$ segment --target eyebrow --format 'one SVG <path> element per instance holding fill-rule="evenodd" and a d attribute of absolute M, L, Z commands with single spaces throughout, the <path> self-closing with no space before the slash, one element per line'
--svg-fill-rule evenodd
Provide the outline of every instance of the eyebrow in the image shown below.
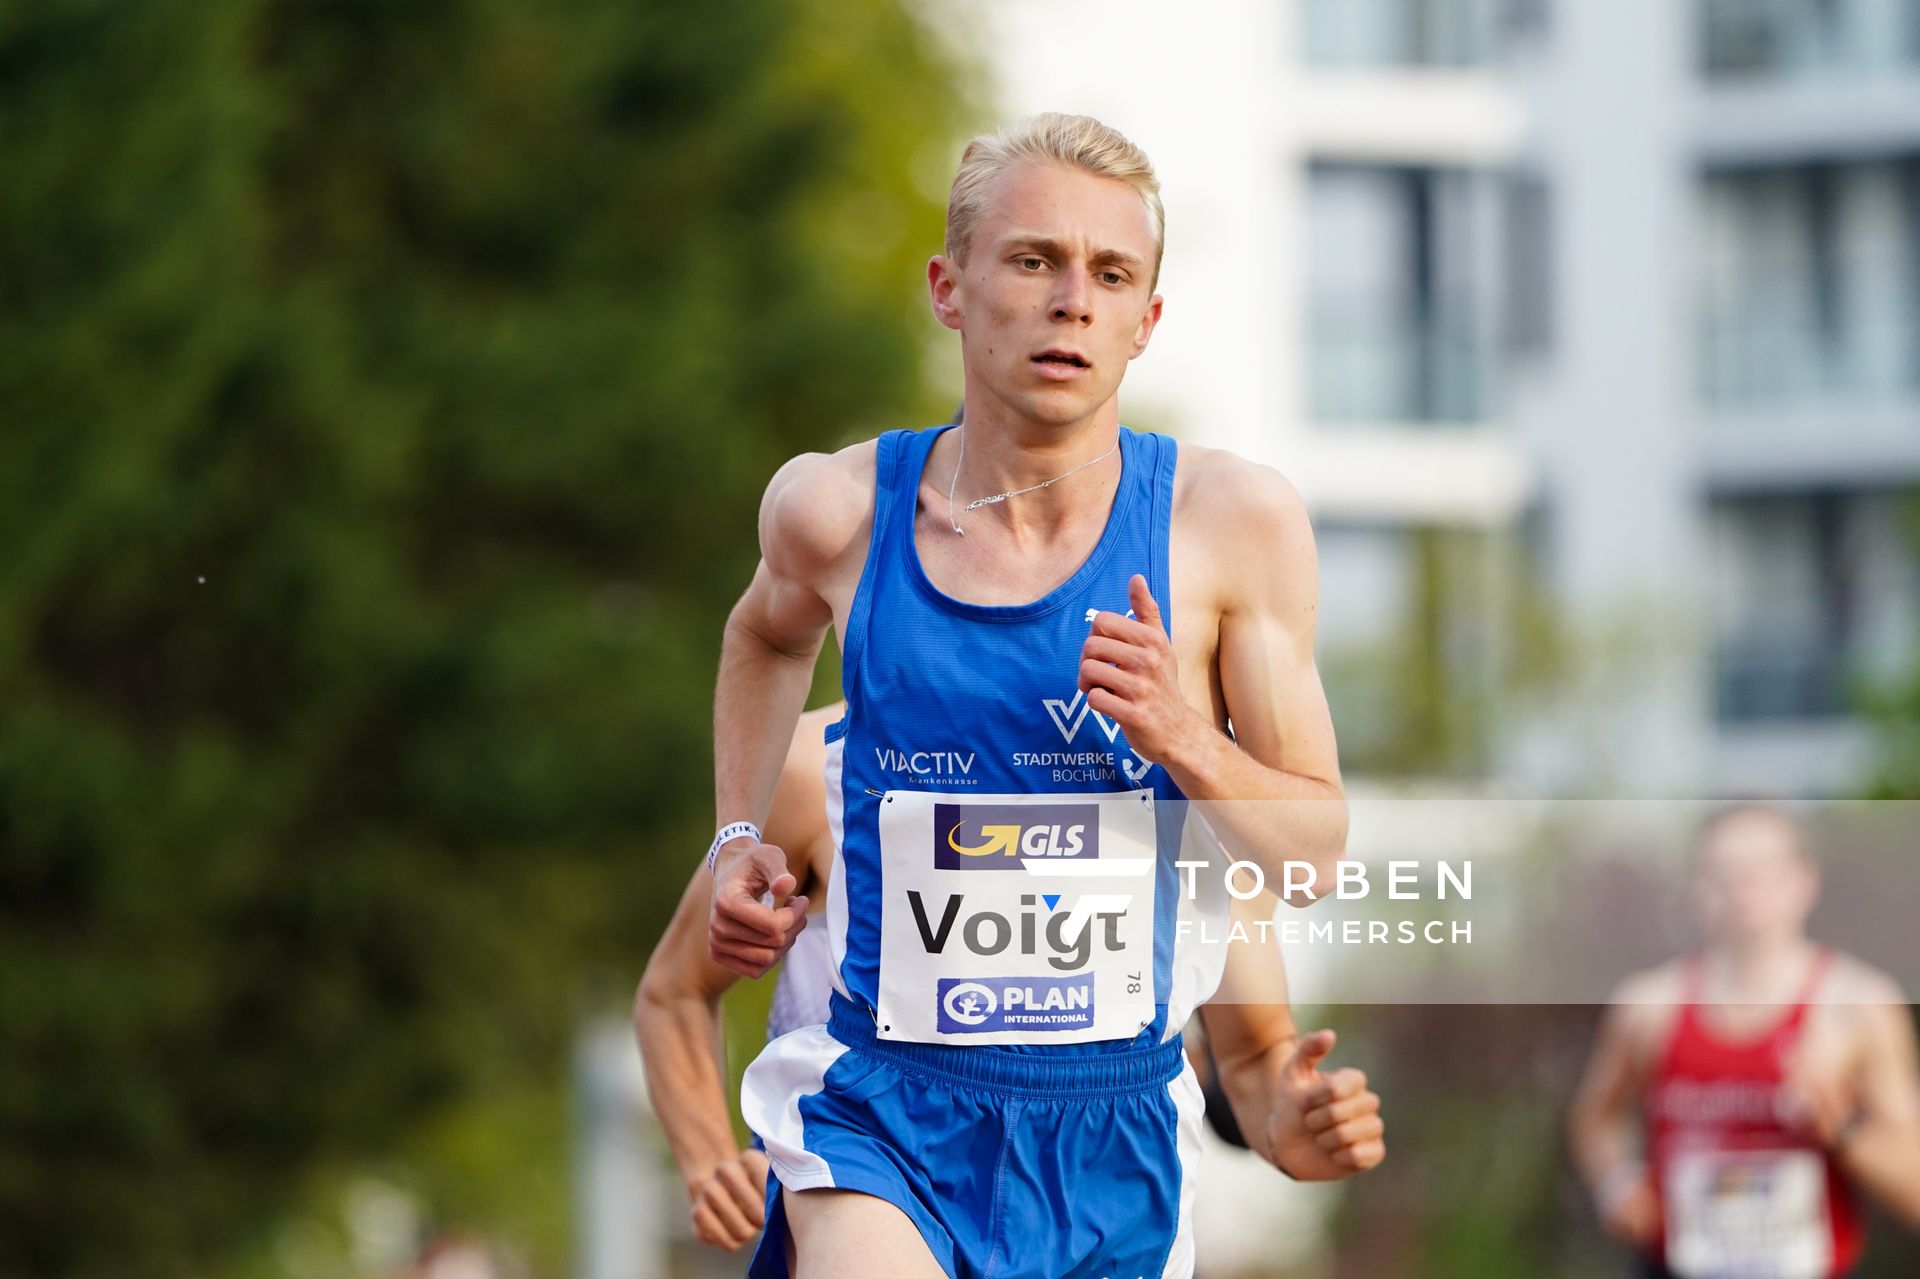
<path fill-rule="evenodd" d="M 1044 236 L 1026 235 L 1014 235 L 1007 243 L 1007 249 L 1031 248 L 1045 255 L 1057 258 L 1064 258 L 1071 255 L 1070 249 L 1061 242 Z M 1115 264 L 1124 266 L 1136 272 L 1145 270 L 1144 259 L 1117 249 L 1102 249 L 1093 253 L 1089 259 L 1092 264 Z"/>

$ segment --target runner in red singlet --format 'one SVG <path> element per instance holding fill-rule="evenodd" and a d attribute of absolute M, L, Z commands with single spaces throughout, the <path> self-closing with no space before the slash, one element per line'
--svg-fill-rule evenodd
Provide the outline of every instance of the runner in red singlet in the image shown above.
<path fill-rule="evenodd" d="M 1890 978 L 1853 958 L 1810 941 L 1803 930 L 1818 893 L 1818 877 L 1797 818 L 1777 807 L 1745 802 L 1718 812 L 1702 827 L 1692 900 L 1708 937 L 1702 950 L 1628 980 L 1614 996 L 1570 1120 L 1571 1147 L 1609 1233 L 1638 1249 L 1647 1276 L 1695 1279 L 1834 1279 L 1851 1271 L 1863 1249 L 1862 1194 L 1920 1230 L 1920 1068 L 1907 998 Z"/>
<path fill-rule="evenodd" d="M 1671 1228 L 1655 1246 L 1655 1258 L 1679 1274 L 1759 1273 L 1817 1278 L 1846 1273 L 1858 1260 L 1865 1238 L 1858 1197 L 1836 1158 L 1794 1114 L 1788 1065 L 1799 1058 L 1811 1008 L 1834 964 L 1831 950 L 1815 950 L 1798 999 L 1758 1034 L 1733 1038 L 1708 1023 L 1712 1010 L 1702 1005 L 1706 958 L 1698 954 L 1684 961 L 1683 998 L 1646 1090 L 1646 1137 L 1653 1190 L 1659 1202 L 1673 1205 Z"/>

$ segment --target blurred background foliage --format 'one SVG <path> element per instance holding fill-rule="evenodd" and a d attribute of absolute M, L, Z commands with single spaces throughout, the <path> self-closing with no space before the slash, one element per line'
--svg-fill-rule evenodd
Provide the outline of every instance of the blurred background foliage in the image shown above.
<path fill-rule="evenodd" d="M 1853 678 L 1846 687 L 1847 702 L 1858 709 L 1871 728 L 1874 746 L 1872 770 L 1860 798 L 1879 800 L 1920 800 L 1920 653 L 1911 655 L 1903 671 L 1891 679 Z M 1920 548 L 1920 495 L 1908 494 L 1898 499 L 1899 525 L 1909 544 Z"/>
<path fill-rule="evenodd" d="M 562 1273 L 567 1242 L 568 1049 L 582 1015 L 622 1007 L 711 825 L 709 699 L 721 623 L 756 558 L 748 531 L 766 478 L 790 454 L 947 415 L 924 387 L 919 267 L 940 233 L 943 192 L 913 178 L 951 166 L 968 72 L 893 0 L 744 0 L 701 6 L 585 0 L 206 0 L 194 5 L 22 0 L 0 9 L 0 537 L 0 1076 L 0 1275 L 115 1276 L 285 1272 L 270 1230 L 356 1165 L 391 1165 L 440 1211 L 518 1240 L 539 1273 Z"/>

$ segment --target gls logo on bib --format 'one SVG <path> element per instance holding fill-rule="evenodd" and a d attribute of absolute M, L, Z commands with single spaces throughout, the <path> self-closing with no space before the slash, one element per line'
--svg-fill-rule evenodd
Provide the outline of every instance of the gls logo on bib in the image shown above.
<path fill-rule="evenodd" d="M 1021 870 L 1026 858 L 1066 858 L 1091 861 L 1099 857 L 1098 805 L 1084 804 L 1006 805 L 942 803 L 935 805 L 934 836 L 934 865 L 945 870 Z"/>

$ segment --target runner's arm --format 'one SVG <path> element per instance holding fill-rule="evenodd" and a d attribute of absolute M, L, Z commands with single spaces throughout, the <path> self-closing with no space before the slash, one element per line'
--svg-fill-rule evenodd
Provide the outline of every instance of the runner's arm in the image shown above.
<path fill-rule="evenodd" d="M 1222 583 L 1218 647 L 1219 680 L 1233 735 L 1229 737 L 1202 720 L 1165 765 L 1188 799 L 1200 803 L 1230 853 L 1261 865 L 1270 890 L 1282 892 L 1286 861 L 1311 864 L 1317 885 L 1329 886 L 1346 846 L 1348 815 L 1330 714 L 1314 656 L 1318 587 L 1317 555 L 1304 500 L 1279 471 L 1218 453 L 1209 460 L 1207 513 L 1202 516 L 1213 545 L 1231 548 L 1236 571 Z M 1312 899 L 1298 893 L 1285 897 L 1293 905 L 1307 905 Z"/>
<path fill-rule="evenodd" d="M 1246 1143 L 1263 1158 L 1272 1163 L 1269 1119 L 1273 1103 L 1275 1076 L 1294 1051 L 1300 1037 L 1292 1015 L 1282 955 L 1270 941 L 1226 942 L 1226 956 L 1218 989 L 1200 1011 L 1220 1084 Z M 1256 921 L 1267 917 L 1255 904 L 1274 902 L 1269 894 L 1247 902 L 1232 900 L 1231 921 L 1246 926 L 1249 939 L 1260 939 Z"/>
<path fill-rule="evenodd" d="M 721 1164 L 739 1155 L 726 1097 L 724 1045 L 720 1009 L 721 997 L 739 976 L 711 959 L 707 947 L 707 918 L 711 900 L 711 879 L 703 865 L 696 868 L 663 937 L 650 958 L 636 993 L 633 1018 L 649 1096 L 690 1196 Z"/>
<path fill-rule="evenodd" d="M 1916 1049 L 1912 1010 L 1901 995 L 1897 1002 L 1861 1007 L 1868 1026 L 1860 1117 L 1841 1141 L 1836 1154 L 1845 1170 L 1873 1198 L 1911 1229 L 1920 1230 L 1920 1053 Z"/>
<path fill-rule="evenodd" d="M 759 822 L 769 807 L 785 750 L 811 684 L 813 667 L 835 615 L 826 595 L 828 583 L 863 556 L 872 507 L 873 446 L 869 443 L 831 456 L 810 453 L 790 461 L 769 483 L 758 518 L 762 558 L 750 586 L 732 611 L 725 628 L 715 694 L 715 825 L 741 820 Z M 792 890 L 782 850 L 769 841 L 757 845 L 744 836 L 723 846 L 716 863 L 708 939 L 713 959 L 743 975 L 762 976 L 796 936 L 807 903 L 776 900 Z M 759 900 L 769 890 L 777 895 L 772 907 Z"/>
<path fill-rule="evenodd" d="M 1629 1199 L 1651 1194 L 1645 1161 L 1636 1136 L 1640 1103 L 1646 1080 L 1642 1046 L 1649 1034 L 1650 1006 L 1639 1002 L 1647 990 L 1643 979 L 1623 986 L 1603 1014 L 1594 1049 L 1569 1111 L 1567 1133 L 1572 1157 L 1604 1221 L 1618 1234 L 1623 1223 L 1615 1219 L 1630 1208 Z"/>
<path fill-rule="evenodd" d="M 720 998 L 739 976 L 711 959 L 706 946 L 707 913 L 710 907 L 711 881 L 703 865 L 697 867 L 662 939 L 651 956 L 636 993 L 633 1016 L 649 1094 L 691 1198 L 717 1168 L 739 1156 L 723 1082 L 726 1076 Z M 800 716 L 781 772 L 764 833 L 770 842 L 789 850 L 793 873 L 811 890 L 817 882 L 813 856 L 826 826 L 820 733 L 840 709 L 834 706 Z"/>
<path fill-rule="evenodd" d="M 1230 941 L 1219 990 L 1201 1011 L 1219 1080 L 1243 1136 L 1253 1150 L 1288 1175 L 1300 1180 L 1323 1181 L 1342 1179 L 1377 1166 L 1387 1154 L 1379 1096 L 1368 1089 L 1365 1073 L 1347 1066 L 1322 1072 L 1319 1067 L 1336 1043 L 1330 1030 L 1299 1035 L 1290 1009 L 1283 961 L 1263 924 L 1270 926 L 1275 897 L 1264 893 L 1248 901 L 1233 901 L 1232 920 L 1244 928 L 1247 942 Z"/>

